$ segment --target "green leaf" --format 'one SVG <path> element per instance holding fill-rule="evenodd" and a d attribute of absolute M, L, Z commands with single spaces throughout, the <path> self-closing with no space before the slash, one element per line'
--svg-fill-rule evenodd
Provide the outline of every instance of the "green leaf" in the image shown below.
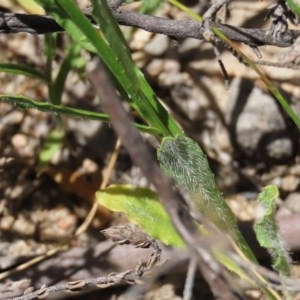
<path fill-rule="evenodd" d="M 184 243 L 174 228 L 168 215 L 159 201 L 158 201 L 156 193 L 149 189 L 142 188 L 138 188 L 128 185 L 113 185 L 96 193 L 97 201 L 102 205 L 111 210 L 125 213 L 130 220 L 145 230 L 152 238 L 161 240 L 163 242 L 168 245 L 180 246 L 180 247 L 184 246 Z"/>
<path fill-rule="evenodd" d="M 62 105 L 55 105 L 50 103 L 44 102 L 36 101 L 30 98 L 22 96 L 0 95 L 0 101 L 7 102 L 13 105 L 17 108 L 22 109 L 36 109 L 40 111 L 51 113 L 66 115 L 73 117 L 78 117 L 87 119 L 94 120 L 109 122 L 110 118 L 107 114 L 79 109 L 66 106 Z M 140 130 L 147 133 L 158 134 L 158 130 L 155 128 L 136 123 L 133 123 L 134 126 Z"/>
<path fill-rule="evenodd" d="M 66 79 L 72 67 L 76 64 L 78 64 L 78 59 L 81 58 L 80 52 L 82 48 L 79 44 L 74 44 L 69 50 L 61 65 L 58 73 L 56 78 L 52 84 L 52 96 L 55 101 L 53 104 L 61 104 L 61 99 L 65 84 Z"/>
<path fill-rule="evenodd" d="M 1 63 L 0 66 L 0 72 L 10 73 L 18 75 L 25 75 L 23 76 L 31 77 L 45 81 L 47 80 L 44 74 L 35 69 L 28 66 L 22 65 L 13 64 L 7 63 Z"/>
<path fill-rule="evenodd" d="M 274 185 L 270 185 L 265 187 L 263 191 L 259 196 L 258 200 L 259 200 L 263 211 L 263 215 L 260 220 L 256 222 L 254 227 L 256 234 L 257 239 L 261 246 L 267 249 L 270 253 L 272 257 L 273 261 L 273 266 L 277 271 L 286 276 L 290 275 L 290 266 L 289 268 L 290 259 L 283 241 L 282 241 L 277 223 L 275 217 L 276 208 L 275 207 L 275 201 L 279 194 L 277 187 Z"/>
<path fill-rule="evenodd" d="M 207 159 L 205 155 L 197 143 L 191 139 L 185 136 L 181 136 L 174 138 L 168 137 L 163 139 L 157 154 L 161 167 L 166 174 L 174 178 L 179 185 L 184 188 L 190 195 L 192 202 L 191 206 L 199 210 L 208 220 L 216 225 L 220 230 L 229 234 L 234 240 L 246 256 L 251 260 L 256 262 L 255 257 L 241 234 L 238 228 L 235 216 L 225 201 L 215 182 L 214 176 L 209 166 Z"/>
<path fill-rule="evenodd" d="M 43 10 L 40 6 L 36 4 L 34 0 L 17 0 L 18 3 L 28 12 L 32 14 L 43 14 L 44 11 Z"/>
<path fill-rule="evenodd" d="M 46 140 L 40 152 L 39 159 L 39 163 L 37 167 L 38 172 L 42 172 L 43 171 L 45 167 L 47 167 L 53 157 L 54 154 L 61 148 L 63 139 L 65 135 L 65 131 L 60 128 L 56 128 L 51 131 Z"/>

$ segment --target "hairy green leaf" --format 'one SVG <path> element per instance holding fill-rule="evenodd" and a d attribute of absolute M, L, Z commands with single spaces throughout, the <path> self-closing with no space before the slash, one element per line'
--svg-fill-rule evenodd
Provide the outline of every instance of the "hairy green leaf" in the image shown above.
<path fill-rule="evenodd" d="M 273 267 L 279 272 L 283 275 L 288 276 L 290 273 L 290 266 L 289 268 L 290 259 L 283 241 L 280 235 L 279 229 L 275 218 L 275 214 L 276 210 L 275 205 L 275 201 L 279 194 L 277 187 L 274 185 L 270 185 L 265 187 L 263 191 L 259 196 L 258 200 L 259 200 L 263 211 L 263 215 L 260 220 L 256 222 L 254 227 L 256 234 L 257 239 L 261 246 L 267 249 L 270 253 L 272 257 L 273 261 Z"/>
<path fill-rule="evenodd" d="M 190 195 L 192 202 L 192 207 L 196 207 L 206 218 L 217 226 L 220 230 L 229 234 L 234 240 L 246 256 L 252 261 L 256 261 L 255 257 L 242 236 L 238 228 L 235 216 L 225 201 L 215 182 L 214 176 L 209 166 L 207 159 L 205 155 L 197 143 L 191 139 L 185 136 L 180 136 L 175 138 L 167 137 L 162 140 L 161 146 L 158 150 L 158 158 L 161 167 L 166 174 L 174 178 L 179 185 L 185 188 Z"/>

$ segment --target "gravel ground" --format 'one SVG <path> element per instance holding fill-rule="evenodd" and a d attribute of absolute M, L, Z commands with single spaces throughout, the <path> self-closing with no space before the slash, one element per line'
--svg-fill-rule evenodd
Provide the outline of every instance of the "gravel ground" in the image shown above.
<path fill-rule="evenodd" d="M 60 282 L 105 275 L 134 268 L 140 259 L 147 260 L 151 252 L 131 247 L 119 246 L 110 251 L 111 244 L 107 245 L 99 231 L 111 224 L 122 224 L 128 220 L 120 214 L 111 214 L 103 209 L 99 210 L 90 229 L 77 239 L 71 239 L 79 225 L 83 222 L 93 203 L 93 194 L 100 187 L 111 153 L 115 150 L 116 136 L 109 125 L 94 121 L 85 121 L 48 114 L 34 110 L 18 110 L 6 103 L 0 103 L 0 281 L 0 289 L 9 285 L 10 280 L 23 280 L 14 290 L 23 290 L 29 286 L 39 287 Z M 133 58 L 146 75 L 155 91 L 190 137 L 196 140 L 206 152 L 220 189 L 240 221 L 250 221 L 256 219 L 258 210 L 257 196 L 264 186 L 273 183 L 279 187 L 278 216 L 290 216 L 300 214 L 300 172 L 299 133 L 255 74 L 228 52 L 222 52 L 222 58 L 230 78 L 230 88 L 226 89 L 225 83 L 210 45 L 191 39 L 175 42 L 166 37 L 139 30 L 131 31 L 124 29 L 132 51 Z M 7 35 L 0 34 L 0 62 L 10 62 L 28 65 L 43 71 L 45 67 L 43 37 L 23 34 Z M 145 299 L 181 299 L 188 257 L 183 255 L 181 262 L 167 270 L 156 283 L 148 284 Z M 100 112 L 99 100 L 95 98 L 89 84 L 73 71 L 67 81 L 62 103 Z M 0 93 L 23 95 L 36 99 L 47 100 L 47 86 L 38 80 L 10 74 L 0 73 Z M 299 70 L 263 67 L 264 71 L 283 92 L 296 112 L 300 116 L 300 103 Z M 249 27 L 262 17 L 271 1 L 257 1 L 254 8 L 253 1 L 233 1 L 228 22 L 233 25 Z M 128 183 L 141 186 L 149 186 L 148 182 L 132 163 L 126 151 L 122 148 L 109 183 Z M 47 166 L 41 166 L 40 154 L 48 138 L 62 123 L 64 127 L 64 137 L 59 148 Z M 15 271 L 18 265 L 63 246 L 71 240 L 72 244 L 69 250 L 33 266 L 28 266 L 22 271 Z M 261 50 L 264 59 L 275 61 L 289 57 L 291 49 L 278 49 L 274 47 L 266 47 Z M 92 294 L 90 299 L 122 299 L 125 287 L 118 287 Z M 194 299 L 212 299 L 209 289 L 198 273 Z M 59 45 L 53 66 L 56 73 L 64 53 L 64 48 L 68 42 L 64 35 L 59 34 Z M 157 15 L 178 19 L 186 16 L 166 4 Z M 163 247 L 163 256 L 170 261 L 176 250 Z M 4 0 L 2 6 L 13 11 L 20 11 L 17 5 Z M 145 141 L 155 149 L 157 143 L 152 137 L 145 135 Z M 200 11 L 205 6 L 194 1 L 193 9 Z M 248 299 L 259 299 L 259 292 L 254 292 Z M 295 227 L 288 229 L 291 235 L 296 234 Z M 245 49 L 250 56 L 256 58 L 251 50 Z M 295 261 L 295 275 L 297 271 L 297 261 Z M 267 20 L 260 25 L 267 26 Z"/>

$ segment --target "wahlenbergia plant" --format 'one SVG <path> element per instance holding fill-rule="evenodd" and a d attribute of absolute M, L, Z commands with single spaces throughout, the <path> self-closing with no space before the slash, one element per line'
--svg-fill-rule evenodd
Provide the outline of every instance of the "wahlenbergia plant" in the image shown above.
<path fill-rule="evenodd" d="M 48 82 L 50 90 L 55 85 L 55 91 L 49 93 L 49 103 L 44 103 L 21 96 L 7 95 L 1 95 L 0 99 L 7 101 L 21 108 L 34 108 L 46 111 L 108 121 L 109 117 L 103 114 L 85 111 L 60 105 L 60 101 L 66 77 L 71 67 L 72 55 L 79 53 L 81 49 L 92 52 L 101 58 L 111 75 L 120 94 L 148 125 L 135 124 L 142 131 L 150 132 L 164 138 L 158 154 L 161 165 L 165 172 L 176 179 L 179 185 L 184 186 L 200 211 L 221 230 L 225 231 L 234 240 L 241 250 L 252 262 L 256 260 L 236 226 L 235 217 L 227 205 L 216 185 L 205 156 L 199 146 L 193 141 L 184 136 L 182 130 L 161 104 L 141 72 L 132 61 L 126 42 L 105 1 L 92 1 L 93 11 L 93 17 L 101 29 L 101 31 L 93 27 L 74 2 L 65 0 L 52 0 L 42 1 L 36 0 L 46 11 L 50 15 L 61 25 L 74 41 L 74 45 L 67 56 L 58 77 L 61 80 L 53 81 L 50 73 L 45 77 L 42 73 L 26 67 L 21 67 L 2 65 L 2 71 L 18 72 L 24 75 L 32 76 Z M 131 189 L 118 186 L 98 193 L 99 202 L 113 209 L 123 211 L 134 218 L 134 214 L 126 206 L 133 208 L 137 206 L 136 199 L 143 202 L 138 192 L 132 193 Z M 258 71 L 259 76 L 265 81 L 267 85 L 296 123 L 300 124 L 298 118 L 293 115 L 272 84 Z M 113 201 L 113 197 L 109 197 L 116 191 L 121 192 L 123 203 L 121 208 L 113 208 L 109 203 Z M 146 210 L 142 205 L 137 211 L 142 214 L 147 212 L 149 217 L 159 215 L 155 209 L 149 205 Z M 154 233 L 155 237 L 164 240 L 170 230 L 170 226 L 162 233 Z M 222 33 L 213 29 L 218 36 L 234 48 Z M 182 159 L 181 155 L 192 158 L 193 166 Z M 139 221 L 134 220 L 150 232 L 150 224 L 142 225 Z M 181 242 L 175 238 L 171 243 L 179 246 Z M 252 62 L 248 61 L 249 65 L 258 70 Z M 47 59 L 51 65 L 51 51 Z M 51 67 L 48 67 L 48 72 L 51 72 Z M 170 236 L 177 236 L 173 232 Z M 244 60 L 249 59 L 245 55 Z M 175 148 L 179 151 L 171 151 Z M 210 179 L 205 182 L 204 178 Z M 169 155 L 170 150 L 173 156 Z"/>

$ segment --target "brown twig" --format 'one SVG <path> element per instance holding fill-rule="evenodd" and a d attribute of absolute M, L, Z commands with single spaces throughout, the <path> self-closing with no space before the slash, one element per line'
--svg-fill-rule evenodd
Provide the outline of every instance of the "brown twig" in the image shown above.
<path fill-rule="evenodd" d="M 202 40 L 205 29 L 201 24 L 193 20 L 172 20 L 138 13 L 138 12 L 127 10 L 122 7 L 119 8 L 114 2 L 110 4 L 114 15 L 117 21 L 121 25 L 130 26 L 140 28 L 150 32 L 163 34 L 176 39 L 181 40 L 188 37 Z M 214 22 L 207 20 L 210 27 L 214 26 L 224 33 L 229 39 L 246 44 L 252 47 L 257 47 L 267 45 L 273 45 L 279 47 L 290 47 L 296 39 L 300 35 L 300 31 L 287 29 L 285 33 L 278 36 L 271 35 L 270 30 L 265 30 L 258 28 L 242 28 Z M 34 34 L 42 34 L 63 31 L 63 28 L 57 24 L 55 20 L 48 16 L 24 14 L 2 13 L 0 16 L 0 33 L 17 33 L 24 32 Z M 90 19 L 92 18 L 90 10 L 85 10 L 84 13 Z"/>

